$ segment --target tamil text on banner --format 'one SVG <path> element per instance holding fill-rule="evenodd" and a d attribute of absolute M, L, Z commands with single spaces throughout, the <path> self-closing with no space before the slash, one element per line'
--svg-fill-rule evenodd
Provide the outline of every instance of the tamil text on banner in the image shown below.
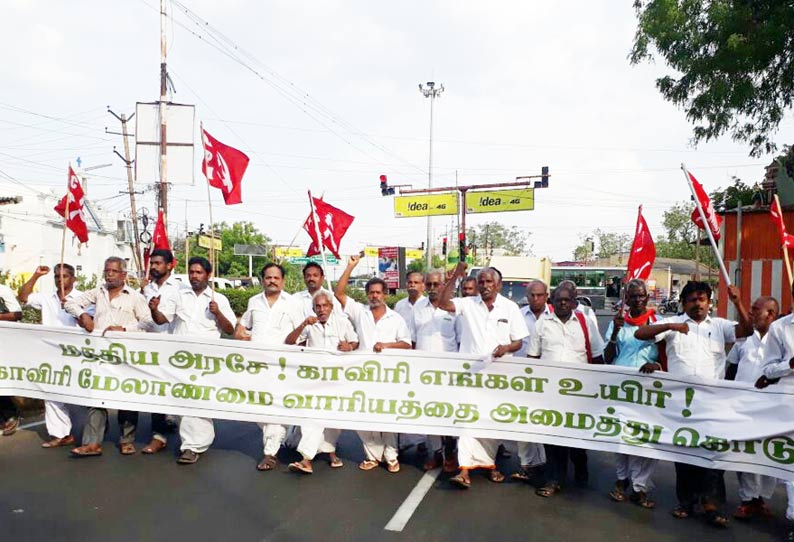
<path fill-rule="evenodd" d="M 394 199 L 394 213 L 396 218 L 429 216 L 458 215 L 458 192 L 446 192 L 448 193 L 407 195 L 396 196 Z"/>
<path fill-rule="evenodd" d="M 737 382 L 678 378 L 659 372 L 645 376 L 630 368 L 579 364 L 551 364 L 510 357 L 492 363 L 461 354 L 432 354 L 416 351 L 344 353 L 289 347 L 264 348 L 247 341 L 211 340 L 153 334 L 108 333 L 105 337 L 85 334 L 81 331 L 13 323 L 0 323 L 0 395 L 19 395 L 82 405 L 226 419 L 294 424 L 315 423 L 327 427 L 422 434 L 469 435 L 506 440 L 539 442 L 638 455 L 723 469 L 760 473 L 794 480 L 794 387 L 783 382 L 760 391 Z"/>
<path fill-rule="evenodd" d="M 516 189 L 485 191 L 467 192 L 465 204 L 467 213 L 481 213 L 534 210 L 534 191 L 531 187 L 526 189 Z"/>

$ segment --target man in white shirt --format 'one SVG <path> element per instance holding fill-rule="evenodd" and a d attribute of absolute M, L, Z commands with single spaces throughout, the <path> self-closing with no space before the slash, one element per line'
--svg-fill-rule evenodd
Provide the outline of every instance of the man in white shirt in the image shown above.
<path fill-rule="evenodd" d="M 110 257 L 105 260 L 103 274 L 104 282 L 101 286 L 85 292 L 75 299 L 67 300 L 64 306 L 65 311 L 76 318 L 80 326 L 90 333 L 94 331 L 101 333 L 108 331 L 149 331 L 154 325 L 146 301 L 143 295 L 130 288 L 126 283 L 127 276 L 126 261 L 119 257 Z M 90 407 L 83 433 L 82 446 L 70 450 L 74 457 L 85 457 L 98 456 L 102 454 L 101 444 L 104 438 L 107 424 L 107 410 L 103 408 Z M 119 410 L 117 414 L 121 433 L 119 446 L 122 455 L 131 455 L 135 453 L 134 439 L 138 413 L 129 411 Z M 90 311 L 92 306 L 94 312 L 92 317 Z"/>
<path fill-rule="evenodd" d="M 364 288 L 368 299 L 368 305 L 361 304 L 347 297 L 345 290 L 353 270 L 360 260 L 360 256 L 351 256 L 346 268 L 335 287 L 335 296 L 354 325 L 359 338 L 359 350 L 380 352 L 384 349 L 411 349 L 410 331 L 402 317 L 386 305 L 385 300 L 387 289 L 386 282 L 379 278 L 370 279 Z M 366 458 L 358 467 L 366 471 L 377 468 L 382 460 L 386 462 L 388 472 L 395 473 L 400 471 L 396 434 L 370 431 L 357 431 L 364 447 Z"/>
<path fill-rule="evenodd" d="M 270 346 L 283 346 L 285 339 L 302 321 L 302 309 L 299 303 L 283 290 L 285 270 L 281 265 L 271 262 L 263 266 L 262 273 L 263 293 L 256 295 L 249 299 L 248 306 L 235 329 L 235 339 L 247 340 Z M 283 425 L 259 423 L 263 433 L 263 458 L 255 467 L 260 471 L 269 471 L 274 469 L 277 464 L 276 456 L 286 436 L 286 429 Z"/>
<path fill-rule="evenodd" d="M 175 264 L 172 252 L 166 249 L 156 249 L 151 252 L 149 263 L 149 280 L 141 290 L 149 304 L 153 298 L 158 298 L 161 304 L 172 296 L 176 296 L 182 289 L 189 290 L 191 289 L 173 276 L 172 272 Z M 165 449 L 167 442 L 166 434 L 172 431 L 175 426 L 173 421 L 169 424 L 169 416 L 158 413 L 151 413 L 151 420 L 152 439 L 141 451 L 145 454 L 155 454 Z M 175 322 L 162 325 L 154 325 L 151 331 L 157 333 L 173 333 Z"/>
<path fill-rule="evenodd" d="M 589 306 L 578 301 L 578 296 L 579 298 L 577 286 L 572 280 L 562 280 L 558 286 L 564 286 L 569 287 L 573 290 L 574 300 L 574 310 L 582 313 L 597 326 L 598 325 L 597 316 L 594 310 Z"/>
<path fill-rule="evenodd" d="M 770 325 L 777 319 L 779 312 L 779 304 L 774 297 L 764 296 L 754 300 L 750 310 L 750 316 L 753 324 L 754 332 L 750 337 L 736 342 L 727 357 L 726 379 L 753 384 L 763 375 L 764 349 Z M 735 519 L 748 520 L 755 516 L 770 517 L 771 511 L 765 501 L 771 498 L 777 483 L 777 478 L 760 474 L 737 472 L 741 504 L 734 513 Z"/>
<path fill-rule="evenodd" d="M 313 262 L 309 262 L 304 267 L 302 271 L 304 282 L 306 286 L 306 290 L 297 292 L 292 295 L 301 305 L 303 318 L 315 317 L 313 295 L 322 289 L 325 280 L 324 271 L 320 264 Z M 337 300 L 332 296 L 333 306 L 334 310 L 343 315 L 341 306 Z"/>
<path fill-rule="evenodd" d="M 695 376 L 707 379 L 721 379 L 725 373 L 725 346 L 739 338 L 753 335 L 752 323 L 740 300 L 740 291 L 734 286 L 728 287 L 728 297 L 737 309 L 740 319 L 738 323 L 709 315 L 712 290 L 706 282 L 689 281 L 682 290 L 681 297 L 684 314 L 667 318 L 657 323 L 640 327 L 635 332 L 635 338 L 642 340 L 664 341 L 667 358 L 667 371 L 673 376 Z M 719 509 L 725 500 L 724 471 L 676 462 L 676 491 L 678 504 L 672 513 L 676 518 L 683 519 L 691 516 L 696 504 L 701 503 L 706 514 L 707 521 L 714 526 L 725 527 L 729 520 Z"/>
<path fill-rule="evenodd" d="M 62 306 L 66 301 L 75 299 L 83 293 L 74 287 L 75 279 L 75 271 L 73 266 L 65 263 L 54 266 L 54 275 L 55 291 L 49 294 L 32 292 L 38 280 L 49 273 L 50 268 L 46 266 L 39 266 L 19 291 L 19 301 L 25 305 L 41 311 L 41 325 L 72 328 L 78 327 L 76 318 L 65 311 Z M 72 425 L 67 404 L 55 401 L 45 401 L 45 423 L 50 439 L 41 444 L 42 448 L 54 448 L 72 445 L 75 440 L 71 433 Z"/>
<path fill-rule="evenodd" d="M 182 288 L 166 297 L 154 296 L 149 302 L 152 318 L 156 324 L 173 329 L 172 335 L 202 337 L 217 339 L 222 333 L 233 334 L 236 317 L 226 297 L 222 293 L 212 291 L 208 286 L 212 271 L 212 264 L 204 257 L 192 257 L 188 263 L 188 273 L 190 288 Z M 181 454 L 177 460 L 178 464 L 194 464 L 211 445 L 215 437 L 213 419 L 188 416 L 183 416 L 180 423 L 179 432 L 182 443 L 180 448 Z"/>
<path fill-rule="evenodd" d="M 501 286 L 501 278 L 499 272 L 492 268 L 484 268 L 477 274 L 478 296 L 451 299 L 453 286 L 456 278 L 462 275 L 467 265 L 461 261 L 456 268 L 452 278 L 447 282 L 442 292 L 439 307 L 455 314 L 461 323 L 460 353 L 475 354 L 487 361 L 517 352 L 521 347 L 522 341 L 529 333 L 523 318 L 517 305 L 500 294 Z M 501 483 L 505 478 L 503 474 L 497 470 L 495 463 L 499 441 L 494 439 L 486 439 L 463 436 L 458 439 L 458 461 L 461 471 L 449 481 L 462 489 L 468 489 L 471 485 L 470 470 L 480 468 L 489 470 L 489 478 L 492 482 Z"/>
<path fill-rule="evenodd" d="M 604 344 L 596 324 L 574 309 L 576 301 L 576 292 L 570 285 L 562 284 L 555 289 L 552 296 L 553 313 L 542 315 L 536 324 L 527 352 L 528 357 L 559 363 L 603 364 Z M 578 485 L 586 485 L 589 479 L 586 450 L 565 446 L 547 444 L 544 449 L 548 463 L 548 479 L 544 485 L 536 490 L 536 494 L 543 497 L 552 497 L 560 491 L 567 478 L 568 460 L 574 464 L 574 477 Z"/>
<path fill-rule="evenodd" d="M 348 352 L 358 348 L 358 338 L 348 318 L 336 312 L 333 305 L 334 296 L 326 290 L 319 289 L 313 294 L 315 316 L 309 316 L 286 337 L 286 344 L 301 344 L 309 347 Z M 290 471 L 308 474 L 313 474 L 312 461 L 317 453 L 329 453 L 329 465 L 333 468 L 343 467 L 343 463 L 336 454 L 336 443 L 341 432 L 339 429 L 323 428 L 315 424 L 304 424 L 301 428 L 301 438 L 296 449 L 304 458 L 299 462 L 294 462 L 289 465 Z"/>
<path fill-rule="evenodd" d="M 417 302 L 414 306 L 412 320 L 409 325 L 414 342 L 414 349 L 432 352 L 458 352 L 458 339 L 456 331 L 456 319 L 455 315 L 438 307 L 441 290 L 444 284 L 444 277 L 441 271 L 431 271 L 425 275 L 424 289 L 427 294 L 426 303 Z M 424 470 L 431 470 L 443 465 L 445 472 L 454 472 L 457 468 L 457 459 L 454 452 L 456 440 L 452 437 L 443 437 L 436 435 L 425 436 L 424 449 L 430 450 L 430 454 L 423 466 Z M 442 450 L 445 441 L 447 445 L 446 451 Z"/>
<path fill-rule="evenodd" d="M 425 290 L 423 273 L 414 271 L 407 274 L 406 279 L 406 288 L 409 295 L 395 303 L 394 309 L 403 319 L 411 331 L 413 320 L 416 309 L 428 305 L 428 299 L 423 295 Z M 416 338 L 412 336 L 414 343 Z"/>
<path fill-rule="evenodd" d="M 19 427 L 21 420 L 19 410 L 11 397 L 7 396 L 0 396 L 0 429 L 2 436 L 11 436 L 16 432 Z M 0 321 L 7 321 L 14 322 L 22 319 L 22 309 L 17 300 L 15 293 L 6 285 L 0 284 Z"/>

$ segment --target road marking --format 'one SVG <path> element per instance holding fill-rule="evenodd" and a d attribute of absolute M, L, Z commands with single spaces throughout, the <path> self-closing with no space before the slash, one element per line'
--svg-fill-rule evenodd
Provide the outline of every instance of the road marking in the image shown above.
<path fill-rule="evenodd" d="M 35 422 L 23 425 L 20 426 L 19 429 L 26 429 L 43 425 L 45 424 L 45 421 L 37 421 L 39 422 Z"/>
<path fill-rule="evenodd" d="M 441 472 L 441 468 L 437 468 L 425 473 L 411 492 L 398 509 L 394 515 L 384 528 L 386 530 L 401 532 L 410 519 L 433 484 Z"/>

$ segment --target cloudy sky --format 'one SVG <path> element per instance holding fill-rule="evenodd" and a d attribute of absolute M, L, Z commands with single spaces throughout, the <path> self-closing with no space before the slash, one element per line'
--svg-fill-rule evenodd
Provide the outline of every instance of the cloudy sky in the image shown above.
<path fill-rule="evenodd" d="M 727 139 L 691 148 L 691 129 L 682 112 L 661 99 L 653 81 L 666 70 L 663 64 L 630 66 L 627 58 L 636 24 L 630 0 L 546 2 L 405 1 L 401 2 L 329 1 L 184 0 L 169 4 L 168 61 L 177 102 L 195 104 L 197 117 L 214 136 L 247 152 L 252 159 L 243 186 L 244 204 L 224 209 L 220 193 L 213 194 L 216 220 L 251 220 L 277 243 L 309 244 L 299 227 L 308 211 L 307 188 L 357 217 L 341 248 L 350 254 L 365 244 L 418 246 L 425 238 L 425 219 L 393 219 L 392 200 L 380 196 L 377 177 L 385 172 L 391 183 L 427 187 L 429 101 L 420 94 L 417 83 L 436 80 L 447 88 L 435 106 L 434 186 L 505 182 L 551 167 L 550 188 L 536 193 L 536 211 L 472 216 L 470 224 L 494 219 L 529 232 L 535 254 L 568 260 L 580 236 L 597 228 L 628 233 L 633 230 L 637 206 L 642 203 L 652 231 L 660 235 L 662 211 L 689 196 L 679 165 L 684 161 L 709 190 L 728 184 L 733 174 L 749 182 L 760 180 L 769 157 L 750 159 L 746 148 Z M 136 102 L 159 98 L 159 20 L 157 0 L 5 0 L 0 30 L 4 59 L 0 66 L 0 172 L 24 184 L 63 186 L 67 162 L 81 158 L 84 167 L 114 163 L 91 178 L 88 194 L 112 211 L 128 212 L 125 171 L 111 150 L 122 147 L 121 137 L 104 133 L 119 127 L 105 107 L 132 114 Z M 186 208 L 191 230 L 207 220 L 206 192 L 196 152 L 196 186 L 172 189 L 169 221 L 183 229 Z M 777 137 L 779 144 L 794 140 L 791 121 Z M 449 219 L 434 220 L 437 239 L 452 225 Z M 153 210 L 153 194 L 141 195 L 143 205 Z"/>

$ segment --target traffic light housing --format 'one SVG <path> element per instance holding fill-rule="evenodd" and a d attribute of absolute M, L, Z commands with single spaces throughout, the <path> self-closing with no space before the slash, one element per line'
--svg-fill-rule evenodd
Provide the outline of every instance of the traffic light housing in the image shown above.
<path fill-rule="evenodd" d="M 465 261 L 465 257 L 467 253 L 465 234 L 464 232 L 459 232 L 459 255 L 460 261 Z"/>
<path fill-rule="evenodd" d="M 549 166 L 542 166 L 541 171 L 541 181 L 535 181 L 533 188 L 537 189 L 542 188 L 548 188 L 549 172 Z"/>
<path fill-rule="evenodd" d="M 442 255 L 445 256 L 447 255 L 447 238 L 445 235 L 442 240 Z"/>
<path fill-rule="evenodd" d="M 380 175 L 380 187 L 382 196 L 394 195 L 394 188 L 388 186 L 387 177 L 386 175 Z"/>

